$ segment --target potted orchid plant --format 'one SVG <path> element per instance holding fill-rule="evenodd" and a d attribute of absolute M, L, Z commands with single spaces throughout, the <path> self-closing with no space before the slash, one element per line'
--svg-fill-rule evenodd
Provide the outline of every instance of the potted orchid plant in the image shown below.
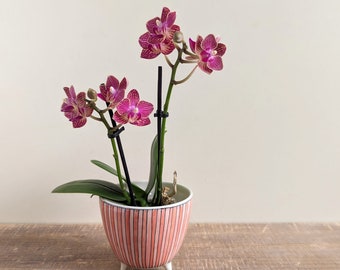
<path fill-rule="evenodd" d="M 141 100 L 139 92 L 135 89 L 126 92 L 128 83 L 126 77 L 120 80 L 113 76 L 108 76 L 105 83 L 100 84 L 99 91 L 90 88 L 87 92 L 76 92 L 73 86 L 63 88 L 67 96 L 63 101 L 61 110 L 75 128 L 83 127 L 90 118 L 103 124 L 106 129 L 107 136 L 110 141 L 113 153 L 114 167 L 97 160 L 92 160 L 91 162 L 117 177 L 118 183 L 96 179 L 88 179 L 72 181 L 57 187 L 51 192 L 58 193 L 85 193 L 100 196 L 100 204 L 104 227 L 113 251 L 122 263 L 122 270 L 128 265 L 133 267 L 144 268 L 154 267 L 165 264 L 171 269 L 171 259 L 179 248 L 184 236 L 186 226 L 184 220 L 188 222 L 191 206 L 191 190 L 176 184 L 176 177 L 174 173 L 174 183 L 164 183 L 163 178 L 164 156 L 166 125 L 169 114 L 169 106 L 172 92 L 175 85 L 186 82 L 192 75 L 197 68 L 208 74 L 223 69 L 222 57 L 225 53 L 226 46 L 220 43 L 220 39 L 212 34 L 203 37 L 199 35 L 195 40 L 189 38 L 189 46 L 186 42 L 179 26 L 175 24 L 176 14 L 177 13 L 164 6 L 161 16 L 153 18 L 146 23 L 147 32 L 140 36 L 139 43 L 142 49 L 141 57 L 145 59 L 153 59 L 163 54 L 171 72 L 164 103 L 162 101 L 162 66 L 158 70 L 157 109 L 148 101 Z M 132 254 L 135 248 L 141 244 L 132 244 L 143 236 L 136 234 L 135 228 L 125 224 L 121 221 L 125 219 L 131 224 L 131 219 L 135 212 L 127 217 L 121 218 L 124 205 L 133 212 L 141 209 L 154 211 L 159 208 L 164 210 L 169 203 L 172 210 L 176 204 L 182 208 L 175 214 L 171 214 L 167 217 L 158 217 L 156 223 L 161 223 L 164 230 L 164 222 L 168 224 L 171 215 L 176 215 L 174 222 L 185 226 L 179 239 L 173 241 L 177 248 L 172 248 L 172 254 L 151 260 L 150 249 L 145 246 L 145 252 L 148 256 L 138 260 L 122 253 L 122 249 Z M 121 136 L 125 125 L 130 124 L 141 127 L 150 124 L 153 111 L 157 121 L 157 133 L 151 145 L 151 154 L 149 178 L 147 183 L 142 187 L 130 179 L 129 173 L 121 140 Z M 133 234 L 129 240 L 122 244 L 117 243 L 118 239 L 112 231 L 119 231 L 124 230 L 125 237 L 130 228 Z M 180 65 L 194 65 L 186 77 L 178 79 L 176 75 Z M 136 219 L 141 220 L 140 226 L 150 223 L 143 223 L 148 214 L 138 212 Z M 175 235 L 180 231 L 169 225 Z M 177 53 L 172 61 L 168 56 L 175 52 Z M 178 221 L 178 213 L 183 213 L 183 218 Z M 158 243 L 158 248 L 163 245 Z M 153 248 L 157 247 L 157 243 Z"/>
<path fill-rule="evenodd" d="M 124 125 L 129 123 L 138 126 L 145 126 L 150 124 L 150 115 L 154 108 L 152 104 L 146 101 L 140 100 L 139 92 L 133 88 L 124 99 L 128 79 L 124 78 L 120 81 L 113 76 L 108 76 L 106 82 L 100 85 L 98 93 L 92 89 L 77 94 L 73 86 L 63 88 L 68 98 L 64 99 L 61 110 L 72 123 L 74 128 L 79 128 L 84 126 L 89 118 L 102 122 L 107 129 L 107 133 L 112 145 L 115 168 L 96 160 L 91 162 L 117 176 L 119 181 L 119 185 L 99 180 L 88 180 L 72 181 L 57 188 L 52 192 L 72 192 L 89 193 L 130 205 L 151 206 L 162 204 L 162 191 L 164 156 L 164 147 L 166 128 L 166 124 L 172 90 L 175 85 L 182 83 L 189 79 L 197 67 L 209 74 L 216 70 L 223 69 L 222 57 L 226 50 L 226 46 L 218 41 L 220 39 L 211 34 L 204 38 L 198 36 L 196 40 L 189 39 L 190 52 L 179 26 L 174 24 L 176 16 L 176 12 L 172 12 L 167 8 L 163 8 L 162 16 L 149 20 L 146 25 L 148 31 L 139 37 L 139 43 L 142 47 L 141 58 L 152 59 L 161 54 L 165 55 L 165 59 L 171 70 L 171 77 L 162 111 L 158 108 L 156 115 L 161 121 L 160 130 L 152 143 L 149 181 L 147 189 L 143 191 L 131 182 L 129 176 L 119 135 L 124 129 Z M 180 64 L 195 64 L 192 70 L 185 79 L 178 80 L 175 75 Z M 173 64 L 167 56 L 176 50 L 178 56 Z M 105 108 L 100 109 L 96 103 L 100 100 L 104 101 Z M 149 194 L 155 188 L 154 199 L 149 200 Z M 121 161 L 124 169 L 125 178 L 121 169 Z M 109 114 L 109 121 L 104 115 Z"/>

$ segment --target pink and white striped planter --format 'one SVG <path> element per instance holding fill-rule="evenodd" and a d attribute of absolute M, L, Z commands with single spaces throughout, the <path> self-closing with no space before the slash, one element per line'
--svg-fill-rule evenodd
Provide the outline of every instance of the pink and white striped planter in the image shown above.
<path fill-rule="evenodd" d="M 126 269 L 128 265 L 132 268 L 144 269 L 158 267 L 164 265 L 167 270 L 172 270 L 171 261 L 177 253 L 182 244 L 189 222 L 191 207 L 192 192 L 183 186 L 177 185 L 176 203 L 168 205 L 155 207 L 137 207 L 127 206 L 104 199 L 100 198 L 100 206 L 103 224 L 108 239 L 114 254 L 118 258 L 121 263 L 121 270 Z"/>

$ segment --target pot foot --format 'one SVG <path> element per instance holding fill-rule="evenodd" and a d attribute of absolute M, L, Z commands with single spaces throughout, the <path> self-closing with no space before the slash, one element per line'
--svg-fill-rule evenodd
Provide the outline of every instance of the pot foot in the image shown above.
<path fill-rule="evenodd" d="M 172 270 L 172 263 L 170 262 L 168 263 L 164 266 L 166 270 Z"/>
<path fill-rule="evenodd" d="M 165 265 L 164 266 L 166 270 L 172 270 L 172 263 L 170 262 Z M 127 270 L 127 266 L 128 267 L 126 264 L 122 263 L 121 264 L 120 270 Z"/>

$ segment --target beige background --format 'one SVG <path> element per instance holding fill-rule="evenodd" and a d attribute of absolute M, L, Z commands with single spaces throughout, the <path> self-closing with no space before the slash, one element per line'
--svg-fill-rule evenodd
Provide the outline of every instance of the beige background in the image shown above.
<path fill-rule="evenodd" d="M 189 82 L 175 88 L 171 104 L 166 145 L 165 177 L 171 178 L 173 170 L 178 170 L 179 182 L 190 187 L 195 194 L 192 221 L 199 222 L 340 221 L 340 79 L 340 1 L 275 0 L 245 1 L 212 0 L 208 1 L 186 0 L 159 1 L 105 0 L 98 1 L 80 0 L 1 0 L 0 5 L 0 88 L 1 92 L 0 189 L 0 222 L 99 222 L 98 200 L 85 195 L 50 194 L 52 188 L 69 180 L 98 177 L 109 180 L 110 176 L 89 163 L 90 158 L 111 162 L 111 149 L 103 127 L 92 121 L 83 129 L 73 130 L 59 110 L 64 95 L 61 87 L 74 84 L 78 91 L 97 87 L 110 74 L 129 79 L 129 89 L 138 88 L 144 99 L 156 102 L 156 69 L 161 64 L 168 71 L 161 56 L 153 61 L 139 59 L 138 37 L 145 32 L 145 21 L 160 14 L 163 5 L 177 11 L 177 24 L 181 25 L 186 38 L 213 33 L 220 35 L 229 48 L 224 60 L 225 69 L 209 76 L 197 71 Z M 127 127 L 122 137 L 132 177 L 137 180 L 147 178 L 149 163 L 149 146 L 155 133 L 155 120 L 148 128 Z"/>

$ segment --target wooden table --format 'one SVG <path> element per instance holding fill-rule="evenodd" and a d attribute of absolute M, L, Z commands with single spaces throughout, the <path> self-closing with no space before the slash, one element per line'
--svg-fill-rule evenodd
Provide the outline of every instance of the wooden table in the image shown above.
<path fill-rule="evenodd" d="M 182 248 L 173 261 L 173 270 L 227 269 L 234 270 L 266 270 L 297 269 L 314 270 L 340 269 L 340 223 L 324 224 L 299 224 L 289 223 L 285 224 L 191 224 Z M 119 270 L 119 263 L 112 254 L 101 224 L 58 225 L 54 224 L 0 224 L 0 269 L 102 269 Z"/>

